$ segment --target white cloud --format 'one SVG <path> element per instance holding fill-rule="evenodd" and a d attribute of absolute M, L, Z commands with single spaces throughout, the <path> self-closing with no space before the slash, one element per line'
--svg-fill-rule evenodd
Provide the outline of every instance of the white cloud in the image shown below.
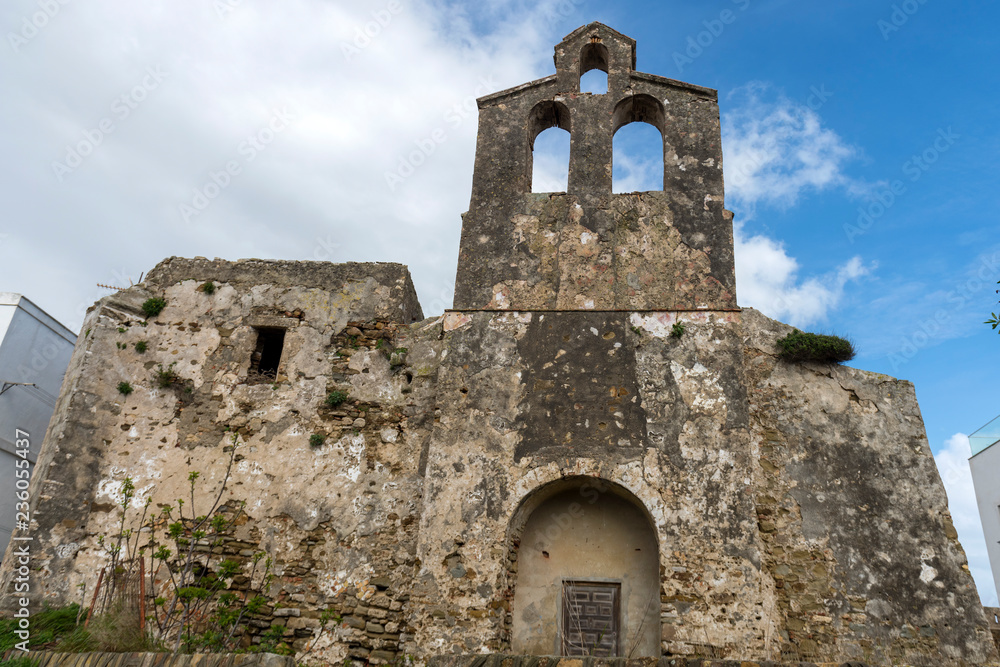
<path fill-rule="evenodd" d="M 785 208 L 795 205 L 803 192 L 821 190 L 835 186 L 842 186 L 852 191 L 858 187 L 843 172 L 844 165 L 858 152 L 834 132 L 824 126 L 818 113 L 804 104 L 794 102 L 773 90 L 766 84 L 755 82 L 733 90 L 727 98 L 732 109 L 723 117 L 723 141 L 728 205 L 745 220 L 752 218 L 758 202 Z"/>
<path fill-rule="evenodd" d="M 752 306 L 775 318 L 800 327 L 823 320 L 830 309 L 834 308 L 843 296 L 847 284 L 869 273 L 875 265 L 865 266 L 859 256 L 853 257 L 832 273 L 800 280 L 798 261 L 789 256 L 781 243 L 762 235 L 747 236 L 743 225 L 737 225 L 735 232 L 736 269 L 739 300 L 742 306 Z"/>
<path fill-rule="evenodd" d="M 998 600 L 996 588 L 990 567 L 987 550 L 968 461 L 971 451 L 967 434 L 957 433 L 947 440 L 944 447 L 934 457 L 948 496 L 949 507 L 959 538 L 968 558 L 970 568 L 983 604 L 987 606 L 998 606 Z"/>
<path fill-rule="evenodd" d="M 474 97 L 552 73 L 552 44 L 592 17 L 580 13 L 581 0 L 547 0 L 534 6 L 518 0 L 474 4 L 428 0 L 350 4 L 294 0 L 275 5 L 228 0 L 221 3 L 178 0 L 123 6 L 110 0 L 65 4 L 40 32 L 17 49 L 0 48 L 0 64 L 5 76 L 0 118 L 11 131 L 0 136 L 7 221 L 0 262 L 7 272 L 3 288 L 24 292 L 71 327 L 78 328 L 87 306 L 107 292 L 95 284 L 122 282 L 116 270 L 134 279 L 169 255 L 403 262 L 409 266 L 428 315 L 449 306 L 460 232 L 460 214 L 468 206 L 477 127 Z M 849 185 L 841 170 L 851 151 L 813 113 L 756 84 L 732 96 L 724 122 L 730 207 L 745 216 L 758 202 L 791 205 L 805 189 Z M 829 276 L 799 278 L 796 262 L 773 240 L 737 228 L 737 267 L 741 302 L 802 325 L 821 320 L 859 271 L 849 262 Z M 53 169 L 107 117 L 114 129 L 60 181 Z M 244 141 L 264 131 L 277 109 L 295 109 L 293 121 L 249 161 Z M 214 190 L 213 179 L 233 160 L 240 170 L 202 212 L 184 217 L 180 205 L 194 206 L 196 191 Z M 38 9 L 34 0 L 13 0 L 0 10 L 5 25 L 16 26 Z M 644 163 L 636 159 L 623 189 L 646 189 Z M 133 96 L 151 68 L 163 70 L 163 81 Z M 542 161 L 537 170 L 542 178 L 555 167 Z"/>
<path fill-rule="evenodd" d="M 294 0 L 277 4 L 234 1 L 161 0 L 128 6 L 110 0 L 68 4 L 16 52 L 4 39 L 0 52 L 4 83 L 0 116 L 8 130 L 0 138 L 6 160 L 0 165 L 9 235 L 0 250 L 5 289 L 23 292 L 69 326 L 79 327 L 85 308 L 106 292 L 94 284 L 116 282 L 113 271 L 123 270 L 133 279 L 169 255 L 403 262 L 409 266 L 429 314 L 451 304 L 439 296 L 452 288 L 463 211 L 469 202 L 477 125 L 476 97 L 552 73 L 552 44 L 590 18 L 579 14 L 580 0 L 546 0 L 539 4 L 502 0 L 480 5 L 433 0 L 357 3 Z M 88 138 L 106 117 L 114 126 L 61 182 L 52 167 Z M 35 0 L 12 0 L 0 10 L 2 24 L 16 27 L 38 10 Z M 186 223 L 180 204 L 194 205 L 195 189 L 214 192 L 213 176 L 229 183 Z M 272 139 L 267 127 L 276 109 L 294 109 L 294 119 Z M 161 68 L 163 81 L 131 98 L 147 76 L 147 68 Z M 250 159 L 244 141 L 262 133 L 270 141 Z M 228 179 L 219 173 L 234 160 L 240 173 Z M 386 174 L 404 174 L 390 190 Z"/>
<path fill-rule="evenodd" d="M 828 312 L 838 304 L 848 283 L 868 274 L 874 265 L 866 266 L 860 257 L 852 257 L 828 275 L 800 278 L 798 261 L 788 254 L 783 244 L 760 233 L 747 232 L 747 225 L 753 222 L 758 203 L 785 209 L 795 205 L 803 193 L 841 186 L 850 194 L 856 194 L 862 187 L 844 174 L 844 166 L 857 152 L 833 131 L 824 127 L 818 114 L 807 106 L 790 100 L 763 83 L 755 82 L 737 89 L 727 97 L 732 109 L 723 115 L 723 141 L 727 204 L 736 214 L 735 243 L 738 297 L 741 305 L 756 307 L 771 316 L 797 326 L 804 326 L 824 320 Z"/>

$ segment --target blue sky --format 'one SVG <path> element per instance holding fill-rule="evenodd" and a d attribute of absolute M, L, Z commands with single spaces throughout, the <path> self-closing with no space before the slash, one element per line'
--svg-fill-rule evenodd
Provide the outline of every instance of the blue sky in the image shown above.
<path fill-rule="evenodd" d="M 717 88 L 723 117 L 728 207 L 737 213 L 739 303 L 804 328 L 850 336 L 860 351 L 852 365 L 914 381 L 933 450 L 984 602 L 997 603 L 968 480 L 965 435 L 1000 413 L 993 375 L 1000 364 L 1000 337 L 981 322 L 996 309 L 1000 246 L 997 221 L 1000 83 L 996 35 L 1000 6 L 991 2 L 926 0 L 817 3 L 753 0 L 596 3 L 590 0 L 462 2 L 378 0 L 365 4 L 316 0 L 176 0 L 127 5 L 109 0 L 10 0 L 0 10 L 0 108 L 4 223 L 0 224 L 0 289 L 21 292 L 75 330 L 87 306 L 108 292 L 96 284 L 126 285 L 168 255 L 405 262 L 411 268 L 426 315 L 450 307 L 462 211 L 468 206 L 476 129 L 474 97 L 552 73 L 552 46 L 579 25 L 599 20 L 638 40 L 638 70 Z M 641 184 L 646 175 L 645 138 L 623 135 L 615 163 L 635 168 L 622 176 Z"/>

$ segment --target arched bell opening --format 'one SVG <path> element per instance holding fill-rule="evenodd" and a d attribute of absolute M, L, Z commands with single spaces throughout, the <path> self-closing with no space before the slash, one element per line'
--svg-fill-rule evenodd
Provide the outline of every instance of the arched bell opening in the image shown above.
<path fill-rule="evenodd" d="M 585 45 L 582 49 L 580 63 L 580 93 L 604 94 L 608 93 L 609 52 L 606 46 L 596 41 Z"/>
<path fill-rule="evenodd" d="M 662 104 L 651 96 L 642 94 L 628 97 L 618 104 L 613 115 L 612 192 L 616 194 L 631 192 L 660 191 L 665 190 L 665 148 L 663 136 L 665 124 L 665 112 Z"/>
<path fill-rule="evenodd" d="M 545 101 L 536 105 L 529 114 L 527 143 L 529 150 L 529 155 L 526 161 L 529 171 L 527 180 L 531 185 L 531 192 L 566 192 L 568 185 L 571 136 L 570 112 L 566 106 L 561 103 L 553 101 Z"/>

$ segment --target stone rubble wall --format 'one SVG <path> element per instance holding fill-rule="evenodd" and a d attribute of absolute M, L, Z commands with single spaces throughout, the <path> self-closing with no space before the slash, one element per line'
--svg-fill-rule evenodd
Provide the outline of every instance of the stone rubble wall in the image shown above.
<path fill-rule="evenodd" d="M 153 270 L 145 283 L 102 300 L 88 314 L 32 484 L 32 604 L 57 606 L 80 600 L 79 583 L 90 593 L 108 556 L 97 539 L 116 532 L 120 515 L 117 504 L 124 477 L 134 480 L 137 499 L 153 498 L 152 512 L 189 496 L 188 472 L 200 472 L 195 512 L 205 511 L 221 487 L 234 438 L 239 443 L 222 508 L 231 517 L 243 501 L 246 512 L 221 545 L 196 548 L 208 558 L 237 560 L 244 567 L 233 588 L 244 590 L 261 582 L 249 580 L 252 555 L 261 549 L 275 560 L 269 605 L 250 624 L 257 634 L 277 623 L 286 626 L 286 641 L 301 650 L 318 627 L 321 610 L 332 605 L 345 620 L 329 659 L 360 658 L 391 660 L 408 636 L 402 609 L 410 594 L 422 485 L 418 469 L 420 440 L 411 436 L 411 422 L 424 422 L 423 389 L 411 388 L 403 372 L 389 373 L 398 330 L 420 313 L 406 268 L 398 265 L 305 266 L 287 262 L 183 260 L 171 258 Z M 253 325 L 286 327 L 282 365 L 274 379 L 247 378 L 255 337 Z M 168 307 L 147 322 L 140 306 L 150 296 L 164 296 Z M 13 609 L 19 596 L 10 595 L 11 571 L 4 569 L 4 609 Z M 387 386 L 373 384 L 367 377 L 371 368 L 393 376 Z M 343 390 L 350 399 L 335 407 L 324 403 L 329 392 Z M 158 371 L 172 368 L 176 377 L 165 387 L 158 382 Z M 134 391 L 126 396 L 118 391 L 119 382 L 129 382 Z M 310 446 L 313 433 L 325 437 L 323 446 Z M 131 512 L 126 525 L 138 524 L 139 507 Z M 202 285 L 211 279 L 216 289 L 208 295 Z M 140 340 L 148 343 L 145 353 L 135 349 Z"/>

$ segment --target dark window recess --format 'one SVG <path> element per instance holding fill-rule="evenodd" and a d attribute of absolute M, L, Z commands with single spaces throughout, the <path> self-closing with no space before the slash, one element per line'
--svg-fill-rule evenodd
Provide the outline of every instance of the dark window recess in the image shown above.
<path fill-rule="evenodd" d="M 281 358 L 285 333 L 285 329 L 277 328 L 258 328 L 257 333 L 257 339 L 255 349 L 252 354 L 249 372 L 250 376 L 261 376 L 274 379 L 277 375 L 278 369 Z"/>
<path fill-rule="evenodd" d="M 565 582 L 563 590 L 563 632 L 562 655 L 569 656 L 615 657 L 620 655 L 619 637 L 620 631 L 620 584 L 610 584 L 582 582 Z"/>

